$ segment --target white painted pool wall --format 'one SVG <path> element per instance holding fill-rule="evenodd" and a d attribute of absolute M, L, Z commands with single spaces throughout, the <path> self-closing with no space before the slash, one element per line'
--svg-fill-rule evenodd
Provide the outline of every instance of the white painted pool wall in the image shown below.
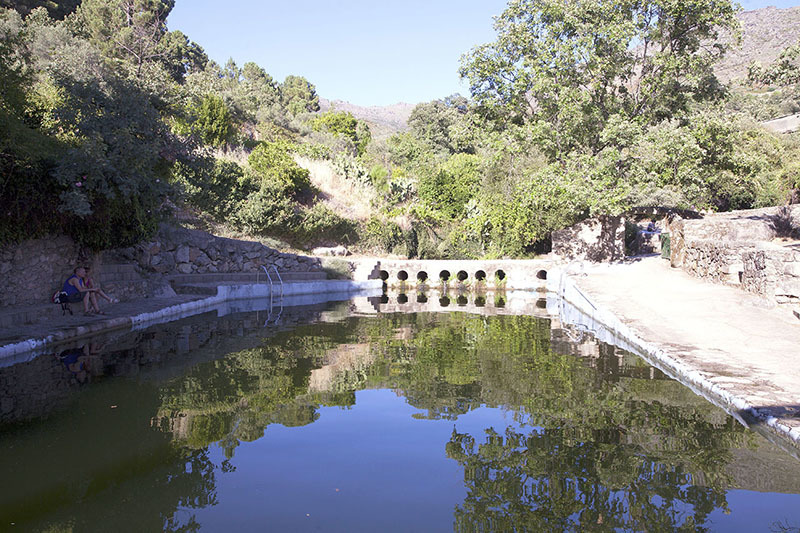
<path fill-rule="evenodd" d="M 484 285 L 488 288 L 501 288 L 523 290 L 545 290 L 548 272 L 555 266 L 555 261 L 548 259 L 518 260 L 419 260 L 382 259 L 359 261 L 354 274 L 355 280 L 380 279 L 380 273 L 385 271 L 388 275 L 386 282 L 389 286 L 397 286 L 401 284 L 400 273 L 405 272 L 408 277 L 404 284 L 408 286 L 418 285 L 418 274 L 424 271 L 427 275 L 426 284 L 430 287 L 441 286 L 440 273 L 446 270 L 450 275 L 448 286 L 456 287 L 458 283 L 458 273 L 463 271 L 467 276 L 463 283 L 465 285 L 474 285 L 478 280 L 475 273 L 482 271 L 485 275 Z M 503 272 L 504 278 L 500 283 L 496 283 L 496 274 L 499 270 Z"/>

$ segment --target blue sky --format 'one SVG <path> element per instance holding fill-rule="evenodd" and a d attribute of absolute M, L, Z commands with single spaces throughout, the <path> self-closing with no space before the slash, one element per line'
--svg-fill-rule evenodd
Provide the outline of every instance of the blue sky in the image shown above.
<path fill-rule="evenodd" d="M 494 40 L 492 17 L 501 13 L 507 0 L 341 0 L 337 2 L 321 0 L 227 0 L 178 0 L 168 20 L 169 30 L 180 30 L 202 46 L 213 60 L 223 64 L 230 56 L 240 65 L 248 61 L 255 61 L 280 82 L 289 74 L 304 76 L 317 87 L 317 93 L 326 98 L 346 100 L 358 105 L 385 105 L 401 102 L 416 103 L 444 97 L 456 92 L 468 94 L 468 88 L 460 83 L 458 69 L 460 56 L 476 45 Z M 769 6 L 786 7 L 800 4 L 800 0 L 750 1 L 739 2 L 746 10 Z"/>

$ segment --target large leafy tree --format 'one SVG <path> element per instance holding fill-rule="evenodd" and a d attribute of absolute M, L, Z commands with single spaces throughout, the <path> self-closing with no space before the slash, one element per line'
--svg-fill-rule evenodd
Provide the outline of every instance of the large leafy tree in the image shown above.
<path fill-rule="evenodd" d="M 735 8 L 729 0 L 579 0 L 570 3 L 559 0 L 512 0 L 506 10 L 496 20 L 497 40 L 474 49 L 462 59 L 461 75 L 469 80 L 472 94 L 479 103 L 501 111 L 517 123 L 530 123 L 532 136 L 551 158 L 556 159 L 576 149 L 587 150 L 596 153 L 621 139 L 614 132 L 623 123 L 649 124 L 686 111 L 691 101 L 712 98 L 719 90 L 711 67 L 726 49 L 717 39 L 720 30 L 734 31 L 736 27 Z"/>

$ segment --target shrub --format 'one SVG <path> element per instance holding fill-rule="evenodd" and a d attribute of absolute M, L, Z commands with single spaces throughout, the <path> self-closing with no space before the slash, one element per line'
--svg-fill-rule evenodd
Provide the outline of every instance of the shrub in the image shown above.
<path fill-rule="evenodd" d="M 255 234 L 282 237 L 290 236 L 294 227 L 298 224 L 299 218 L 295 210 L 295 204 L 281 189 L 264 185 L 257 191 L 249 195 L 232 215 L 231 220 L 234 224 L 244 230 Z"/>
<path fill-rule="evenodd" d="M 172 169 L 173 180 L 183 193 L 188 201 L 197 208 L 212 215 L 216 219 L 220 221 L 226 219 L 253 190 L 248 190 L 244 180 L 244 171 L 236 162 L 226 160 L 216 159 L 212 162 L 203 159 L 195 165 L 187 162 L 177 162 Z"/>
<path fill-rule="evenodd" d="M 206 94 L 200 102 L 189 111 L 195 116 L 195 120 L 193 124 L 193 129 L 204 143 L 211 146 L 220 146 L 230 141 L 233 137 L 235 133 L 231 112 L 230 111 L 222 98 L 214 94 Z"/>
<path fill-rule="evenodd" d="M 396 223 L 376 217 L 371 217 L 365 225 L 365 239 L 367 244 L 372 247 L 375 247 L 383 251 L 390 252 L 404 242 L 403 233 L 402 229 Z"/>
<path fill-rule="evenodd" d="M 479 168 L 479 158 L 473 155 L 465 154 L 457 154 L 451 157 L 432 174 L 421 178 L 418 187 L 419 197 L 432 208 L 438 210 L 447 217 L 453 219 L 461 218 L 465 213 L 465 206 L 474 196 L 480 183 Z"/>
<path fill-rule="evenodd" d="M 269 184 L 271 188 L 278 186 L 282 187 L 287 194 L 296 195 L 310 187 L 309 171 L 300 167 L 291 156 L 292 145 L 285 142 L 263 142 L 251 153 L 248 159 L 249 166 L 264 182 Z"/>
<path fill-rule="evenodd" d="M 352 243 L 358 239 L 357 227 L 354 222 L 340 216 L 322 204 L 315 204 L 312 208 L 305 211 L 296 229 L 292 232 L 294 240 L 299 244 L 312 245 L 331 242 L 341 242 Z"/>

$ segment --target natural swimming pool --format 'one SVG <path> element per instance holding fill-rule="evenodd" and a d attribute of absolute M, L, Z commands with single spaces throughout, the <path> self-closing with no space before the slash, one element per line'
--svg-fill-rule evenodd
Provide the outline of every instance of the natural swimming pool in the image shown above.
<path fill-rule="evenodd" d="M 800 462 L 642 360 L 546 316 L 424 312 L 364 314 L 368 306 L 347 303 L 286 307 L 281 313 L 247 312 L 218 317 L 209 313 L 135 332 L 111 334 L 68 346 L 0 370 L 0 529 L 47 531 L 239 530 L 244 531 L 610 531 L 670 531 L 674 529 L 724 531 L 780 531 L 800 527 Z"/>

